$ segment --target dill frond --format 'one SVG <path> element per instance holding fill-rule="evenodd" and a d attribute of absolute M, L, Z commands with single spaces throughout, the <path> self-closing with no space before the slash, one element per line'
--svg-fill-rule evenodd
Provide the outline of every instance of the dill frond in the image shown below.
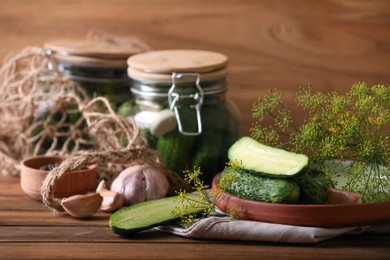
<path fill-rule="evenodd" d="M 344 189 L 362 194 L 364 203 L 390 200 L 390 139 L 389 135 L 390 123 L 390 87 L 378 84 L 371 87 L 364 82 L 358 82 L 353 84 L 349 92 L 343 95 L 333 92 L 329 93 L 313 92 L 310 84 L 305 87 L 301 87 L 296 98 L 297 105 L 303 109 L 306 115 L 304 122 L 299 127 L 295 126 L 289 110 L 284 106 L 281 94 L 275 90 L 270 90 L 267 95 L 252 104 L 252 113 L 254 121 L 250 130 L 251 137 L 264 144 L 274 146 L 295 152 L 306 154 L 311 160 L 314 167 L 322 169 L 331 176 L 340 173 L 335 171 L 330 161 L 350 162 L 341 173 L 348 177 Z M 274 125 L 268 125 L 264 123 L 269 118 L 273 119 Z"/>

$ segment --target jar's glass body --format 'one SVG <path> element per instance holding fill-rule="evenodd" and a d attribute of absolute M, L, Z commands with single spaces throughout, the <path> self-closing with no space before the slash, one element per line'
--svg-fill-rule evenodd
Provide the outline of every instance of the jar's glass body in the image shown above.
<path fill-rule="evenodd" d="M 90 66 L 65 63 L 58 63 L 58 70 L 64 75 L 70 79 L 79 83 L 86 91 L 90 98 L 101 96 L 106 97 L 110 102 L 114 109 L 118 108 L 122 104 L 130 99 L 131 95 L 129 85 L 131 81 L 127 75 L 127 67 Z"/>
<path fill-rule="evenodd" d="M 177 82 L 173 92 L 180 97 L 174 105 L 170 102 L 168 93 L 172 88 L 172 82 L 145 82 L 138 80 L 133 80 L 131 89 L 133 96 L 128 114 L 134 117 L 148 141 L 149 147 L 158 151 L 168 168 L 183 176 L 185 170 L 192 170 L 196 167 L 200 167 L 202 174 L 201 178 L 205 183 L 210 184 L 214 175 L 223 170 L 228 160 L 227 155 L 228 148 L 238 139 L 240 132 L 240 122 L 238 110 L 233 103 L 225 97 L 226 83 L 224 78 L 216 80 L 211 80 L 200 82 L 203 92 L 201 103 L 196 97 L 197 89 L 194 82 Z M 159 136 L 152 134 L 147 124 L 143 124 L 137 121 L 137 116 L 147 111 L 156 113 L 165 110 L 174 110 L 176 106 L 176 127 Z"/>

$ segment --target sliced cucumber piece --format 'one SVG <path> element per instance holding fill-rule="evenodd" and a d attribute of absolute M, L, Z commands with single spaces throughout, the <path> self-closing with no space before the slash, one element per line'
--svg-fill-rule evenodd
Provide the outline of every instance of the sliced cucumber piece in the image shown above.
<path fill-rule="evenodd" d="M 188 214 L 195 214 L 203 212 L 207 206 L 206 204 L 198 202 L 197 195 L 191 194 L 186 194 L 186 198 L 183 202 L 179 196 L 173 196 L 160 199 L 147 201 L 135 204 L 121 209 L 115 212 L 110 216 L 109 225 L 113 232 L 123 236 L 130 235 L 140 231 L 149 229 L 156 226 L 179 219 L 180 217 L 175 211 L 176 207 L 185 208 Z"/>
<path fill-rule="evenodd" d="M 228 155 L 230 162 L 235 160 L 242 163 L 241 168 L 252 171 L 267 177 L 284 178 L 295 177 L 306 172 L 309 164 L 309 160 L 307 156 L 303 154 L 299 154 L 291 152 L 285 150 L 264 145 L 249 137 L 242 137 L 229 148 Z"/>

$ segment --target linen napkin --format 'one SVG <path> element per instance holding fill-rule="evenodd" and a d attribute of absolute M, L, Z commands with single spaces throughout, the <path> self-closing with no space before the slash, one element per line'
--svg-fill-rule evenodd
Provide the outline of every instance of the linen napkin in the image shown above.
<path fill-rule="evenodd" d="M 344 235 L 360 234 L 364 232 L 381 233 L 390 233 L 390 224 L 372 227 L 368 226 L 355 227 L 335 228 L 308 227 L 269 223 L 245 220 L 237 220 L 233 219 L 228 216 L 214 216 L 201 219 L 189 227 L 184 227 L 178 224 L 165 225 L 157 227 L 158 230 L 187 238 L 202 239 L 240 240 L 247 241 L 293 243 L 315 243 Z"/>

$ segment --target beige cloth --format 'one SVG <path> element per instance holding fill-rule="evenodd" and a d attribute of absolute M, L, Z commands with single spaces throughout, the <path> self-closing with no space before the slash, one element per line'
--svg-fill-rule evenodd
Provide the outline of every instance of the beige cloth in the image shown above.
<path fill-rule="evenodd" d="M 360 234 L 364 232 L 371 232 L 390 233 L 390 224 L 372 227 L 368 226 L 358 227 L 332 228 L 306 227 L 267 223 L 254 221 L 240 220 L 233 220 L 229 217 L 223 216 L 215 216 L 204 218 L 187 228 L 177 225 L 166 225 L 156 228 L 161 231 L 188 238 L 201 239 L 212 239 L 233 240 L 254 241 L 292 243 L 315 243 L 340 236 L 345 235 Z"/>

